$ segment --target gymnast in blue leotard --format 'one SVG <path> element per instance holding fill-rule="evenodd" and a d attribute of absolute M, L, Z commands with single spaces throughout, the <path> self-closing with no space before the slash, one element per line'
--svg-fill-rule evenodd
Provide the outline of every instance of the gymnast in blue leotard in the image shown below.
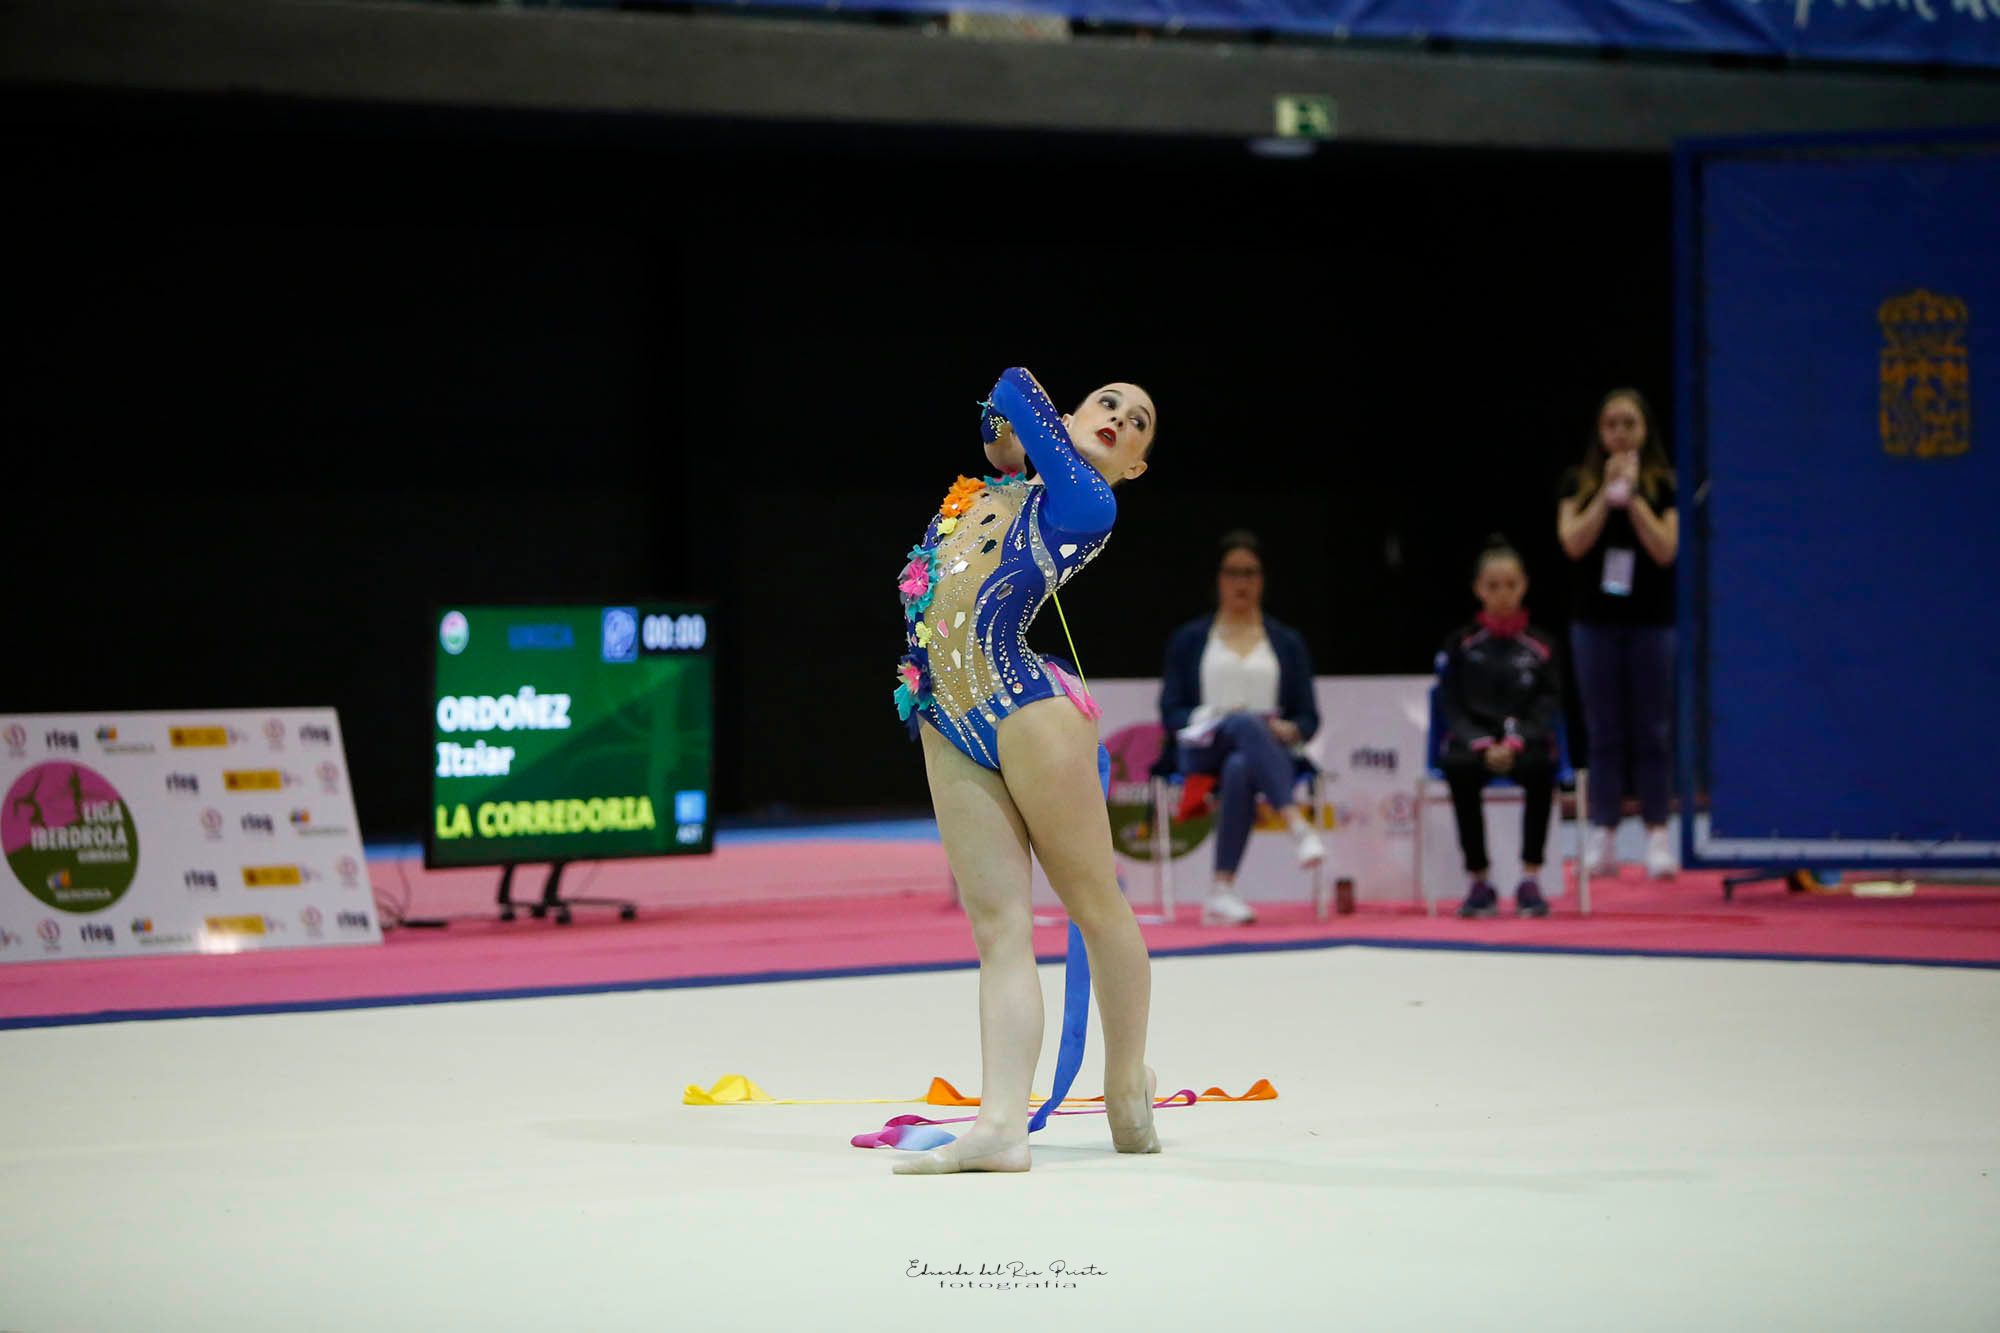
<path fill-rule="evenodd" d="M 991 456 L 1017 464 L 1021 452 L 1037 471 L 1034 484 L 1014 470 L 981 481 L 960 477 L 910 556 L 899 584 L 904 600 L 908 654 L 897 696 L 898 707 L 913 726 L 919 716 L 973 761 L 989 769 L 1000 769 L 997 728 L 1010 713 L 1040 700 L 1066 693 L 1088 713 L 1091 705 L 1068 672 L 1034 652 L 1025 641 L 1028 627 L 1052 592 L 1098 555 L 1109 536 L 1118 508 L 1109 483 L 1079 452 L 1060 416 L 1025 370 L 1003 374 L 982 413 L 981 432 Z M 1150 403 L 1142 402 L 1134 417 L 1147 422 Z M 1116 435 L 1108 425 L 1095 444 Z M 1121 397 L 1115 387 L 1104 392 L 1107 399 Z"/>
<path fill-rule="evenodd" d="M 1101 387 L 1068 415 L 1059 414 L 1032 375 L 1018 368 L 1005 371 L 982 406 L 981 435 L 996 476 L 957 479 L 898 577 L 907 634 L 895 692 L 898 710 L 921 740 L 942 840 L 979 949 L 982 1088 L 979 1118 L 958 1140 L 898 1163 L 898 1174 L 1027 1170 L 1030 1084 L 1042 1042 L 1042 1000 L 1031 940 L 1030 845 L 1085 943 L 1104 1037 L 1106 1110 L 1114 1145 L 1121 1152 L 1158 1152 L 1151 1113 L 1152 1073 L 1143 1064 L 1151 973 L 1143 939 L 1116 877 L 1099 773 L 1095 707 L 1069 670 L 1029 648 L 1024 635 L 1045 601 L 1103 549 L 1118 511 L 1113 485 L 1142 475 L 1156 431 L 1156 408 L 1144 389 L 1122 382 Z"/>

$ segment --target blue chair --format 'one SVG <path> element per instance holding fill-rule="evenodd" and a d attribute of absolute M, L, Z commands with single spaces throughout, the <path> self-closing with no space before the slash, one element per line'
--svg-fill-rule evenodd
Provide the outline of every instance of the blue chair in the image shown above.
<path fill-rule="evenodd" d="M 1416 889 L 1430 915 L 1436 915 L 1436 900 L 1427 890 L 1423 875 L 1423 811 L 1426 805 L 1450 802 L 1448 786 L 1440 797 L 1437 785 L 1446 783 L 1442 762 L 1446 732 L 1441 723 L 1438 700 L 1440 687 L 1434 683 L 1428 694 L 1428 715 L 1425 748 L 1425 775 L 1419 780 L 1417 795 L 1417 826 L 1413 840 Z M 1582 914 L 1590 913 L 1589 869 L 1582 851 L 1582 826 L 1587 818 L 1587 771 L 1577 769 L 1572 762 L 1565 719 L 1558 717 L 1556 730 L 1557 748 L 1556 784 L 1558 795 L 1555 813 L 1559 822 L 1562 811 L 1562 792 L 1573 792 L 1574 822 L 1577 826 L 1579 907 Z M 1486 787 L 1518 787 L 1510 777 L 1495 774 L 1487 780 Z"/>

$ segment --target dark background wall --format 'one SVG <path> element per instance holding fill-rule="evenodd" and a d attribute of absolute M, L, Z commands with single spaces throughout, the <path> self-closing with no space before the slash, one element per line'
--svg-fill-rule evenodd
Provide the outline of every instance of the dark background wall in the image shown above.
<path fill-rule="evenodd" d="M 16 89 L 4 101 L 17 237 L 9 252 L 5 429 L 6 709 L 61 710 L 335 704 L 342 711 L 368 836 L 414 836 L 426 811 L 427 668 L 434 606 L 514 598 L 706 597 L 715 601 L 722 672 L 718 803 L 731 815 L 921 806 L 923 780 L 888 699 L 901 630 L 892 576 L 955 473 L 983 470 L 973 405 L 1003 366 L 1025 363 L 1062 399 L 1116 377 L 1147 384 L 1162 412 L 1155 470 L 1127 490 L 1113 544 L 1064 600 L 1092 677 L 1154 675 L 1166 632 L 1210 601 L 1216 535 L 1249 524 L 1267 539 L 1270 610 L 1303 629 L 1322 673 L 1422 672 L 1443 632 L 1470 612 L 1469 566 L 1487 532 L 1504 528 L 1528 554 L 1538 616 L 1560 623 L 1565 602 L 1553 532 L 1555 475 L 1582 451 L 1601 392 L 1622 383 L 1670 396 L 1670 188 L 1665 156 L 1343 146 L 1294 162 L 1254 157 L 1240 140 L 916 130 Z"/>

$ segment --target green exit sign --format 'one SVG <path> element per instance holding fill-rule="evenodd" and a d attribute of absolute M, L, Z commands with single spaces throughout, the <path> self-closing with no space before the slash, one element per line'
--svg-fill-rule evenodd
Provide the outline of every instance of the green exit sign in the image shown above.
<path fill-rule="evenodd" d="M 1336 134 L 1337 112 L 1335 99 L 1322 95 L 1280 95 L 1275 98 L 1276 135 L 1282 138 L 1330 139 Z"/>

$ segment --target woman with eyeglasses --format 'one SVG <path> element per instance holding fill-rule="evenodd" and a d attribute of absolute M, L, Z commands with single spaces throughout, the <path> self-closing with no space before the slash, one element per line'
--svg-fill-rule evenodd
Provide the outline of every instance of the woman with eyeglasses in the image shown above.
<path fill-rule="evenodd" d="M 1202 911 L 1203 924 L 1245 925 L 1255 921 L 1255 911 L 1236 890 L 1237 873 L 1255 821 L 1256 802 L 1262 799 L 1296 838 L 1298 863 L 1306 868 L 1324 859 L 1325 848 L 1297 801 L 1296 788 L 1301 771 L 1315 771 L 1303 748 L 1320 726 L 1313 698 L 1313 667 L 1303 635 L 1263 612 L 1264 564 L 1256 535 L 1239 529 L 1222 538 L 1217 576 L 1217 610 L 1181 625 L 1168 642 L 1160 704 L 1168 744 L 1178 744 L 1179 769 L 1192 785 L 1214 783 L 1218 817 L 1213 882 Z"/>

